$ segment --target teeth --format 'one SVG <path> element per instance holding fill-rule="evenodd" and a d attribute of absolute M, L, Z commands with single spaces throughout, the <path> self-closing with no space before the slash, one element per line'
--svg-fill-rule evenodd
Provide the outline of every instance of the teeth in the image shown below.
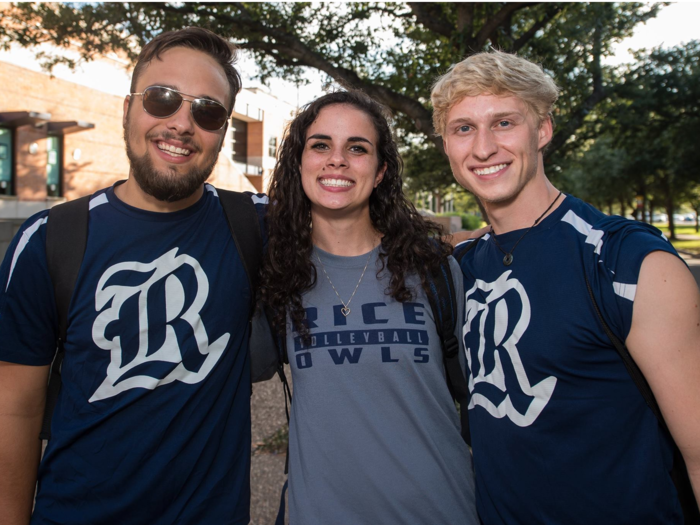
<path fill-rule="evenodd" d="M 481 169 L 474 169 L 473 172 L 478 175 L 486 175 L 494 173 L 506 167 L 508 165 L 506 164 L 501 164 L 487 168 Z"/>
<path fill-rule="evenodd" d="M 320 180 L 320 183 L 325 186 L 334 187 L 349 187 L 355 184 L 351 181 L 342 179 L 331 179 L 325 178 Z"/>
<path fill-rule="evenodd" d="M 187 156 L 192 152 L 186 149 L 180 148 L 162 142 L 157 144 L 157 147 L 162 150 L 165 151 L 174 156 Z"/>

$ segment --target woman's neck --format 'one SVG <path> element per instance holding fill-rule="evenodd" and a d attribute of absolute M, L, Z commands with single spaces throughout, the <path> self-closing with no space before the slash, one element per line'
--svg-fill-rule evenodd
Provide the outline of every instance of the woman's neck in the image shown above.
<path fill-rule="evenodd" d="M 332 254 L 342 256 L 355 256 L 367 253 L 377 246 L 381 238 L 381 234 L 375 230 L 368 215 L 361 217 L 334 219 L 312 213 L 312 238 L 314 245 L 323 250 Z"/>

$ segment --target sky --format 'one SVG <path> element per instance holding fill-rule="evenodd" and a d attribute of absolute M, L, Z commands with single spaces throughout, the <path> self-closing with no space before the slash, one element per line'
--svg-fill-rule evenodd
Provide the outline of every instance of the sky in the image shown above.
<path fill-rule="evenodd" d="M 633 36 L 615 46 L 615 55 L 606 59 L 605 64 L 616 65 L 632 61 L 632 55 L 627 51 L 660 46 L 671 47 L 696 39 L 700 39 L 700 2 L 687 1 L 675 3 L 661 9 L 659 15 L 636 28 Z M 64 67 L 56 67 L 53 72 L 56 77 L 116 95 L 122 96 L 129 92 L 130 74 L 126 71 L 124 62 L 114 58 L 105 62 L 93 62 L 81 65 L 74 72 Z M 313 70 L 307 74 L 312 84 L 298 88 L 293 84 L 280 79 L 272 79 L 265 89 L 278 97 L 295 106 L 304 104 L 324 93 L 322 87 L 322 76 Z M 0 51 L 0 60 L 38 71 L 42 70 L 34 57 L 35 51 L 14 46 L 10 51 Z M 260 83 L 251 78 L 256 64 L 251 60 L 244 58 L 239 62 L 245 87 L 261 87 Z"/>
<path fill-rule="evenodd" d="M 649 49 L 660 45 L 666 48 L 676 46 L 694 40 L 700 39 L 700 1 L 688 1 L 675 3 L 661 9 L 659 14 L 645 24 L 639 24 L 635 29 L 633 36 L 626 39 L 615 47 L 615 56 L 607 59 L 605 64 L 616 65 L 632 61 L 632 55 L 627 51 L 631 49 L 635 50 L 645 48 Z"/>

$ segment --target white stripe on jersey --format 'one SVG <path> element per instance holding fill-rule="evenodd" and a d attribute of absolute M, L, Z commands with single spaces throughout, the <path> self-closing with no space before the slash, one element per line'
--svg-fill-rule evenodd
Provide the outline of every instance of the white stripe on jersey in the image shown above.
<path fill-rule="evenodd" d="M 600 255 L 603 244 L 601 240 L 604 234 L 603 231 L 593 229 L 592 225 L 589 224 L 571 210 L 569 210 L 561 220 L 570 224 L 580 233 L 586 236 L 586 243 L 594 245 L 596 254 Z"/>
<path fill-rule="evenodd" d="M 102 193 L 96 197 L 91 199 L 89 203 L 89 210 L 91 210 L 96 207 L 100 205 L 108 203 L 108 199 L 106 193 Z"/>
<path fill-rule="evenodd" d="M 10 282 L 15 266 L 20 255 L 28 243 L 30 239 L 38 230 L 41 225 L 46 223 L 48 217 L 43 217 L 45 218 L 39 219 L 24 231 L 15 249 L 10 268 L 8 279 L 6 286 L 6 292 L 9 287 Z"/>
<path fill-rule="evenodd" d="M 619 296 L 629 300 L 633 302 L 636 295 L 637 284 L 629 284 L 617 282 L 613 282 L 614 292 Z"/>

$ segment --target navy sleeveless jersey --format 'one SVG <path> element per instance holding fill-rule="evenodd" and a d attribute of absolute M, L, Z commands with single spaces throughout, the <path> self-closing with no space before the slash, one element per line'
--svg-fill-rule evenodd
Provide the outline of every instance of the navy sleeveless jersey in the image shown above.
<path fill-rule="evenodd" d="M 154 213 L 131 207 L 116 199 L 112 187 L 94 194 L 90 202 L 88 243 L 69 311 L 69 322 L 62 373 L 63 385 L 52 423 L 52 436 L 40 466 L 38 494 L 32 524 L 68 523 L 73 524 L 247 524 L 249 520 L 250 416 L 250 383 L 247 341 L 251 290 L 214 187 L 206 185 L 203 196 L 194 206 L 172 213 Z M 26 220 L 10 247 L 0 272 L 0 360 L 29 365 L 48 365 L 54 356 L 57 325 L 54 297 L 45 257 L 46 211 Z M 251 196 L 262 204 L 265 197 Z"/>
<path fill-rule="evenodd" d="M 609 217 L 574 197 L 567 196 L 558 208 L 522 239 L 513 253 L 512 266 L 503 265 L 503 254 L 488 234 L 460 259 L 465 281 L 465 321 L 463 329 L 471 400 L 469 408 L 477 486 L 477 509 L 484 524 L 630 524 L 682 524 L 681 511 L 669 473 L 672 463 L 671 447 L 624 366 L 597 317 L 585 283 L 587 275 L 605 319 L 615 334 L 624 341 L 629 333 L 638 274 L 644 257 L 654 250 L 676 253 L 659 231 L 647 225 L 617 217 Z M 519 230 L 496 236 L 501 247 L 509 252 L 526 230 Z M 459 259 L 466 244 L 456 248 L 455 257 Z"/>

